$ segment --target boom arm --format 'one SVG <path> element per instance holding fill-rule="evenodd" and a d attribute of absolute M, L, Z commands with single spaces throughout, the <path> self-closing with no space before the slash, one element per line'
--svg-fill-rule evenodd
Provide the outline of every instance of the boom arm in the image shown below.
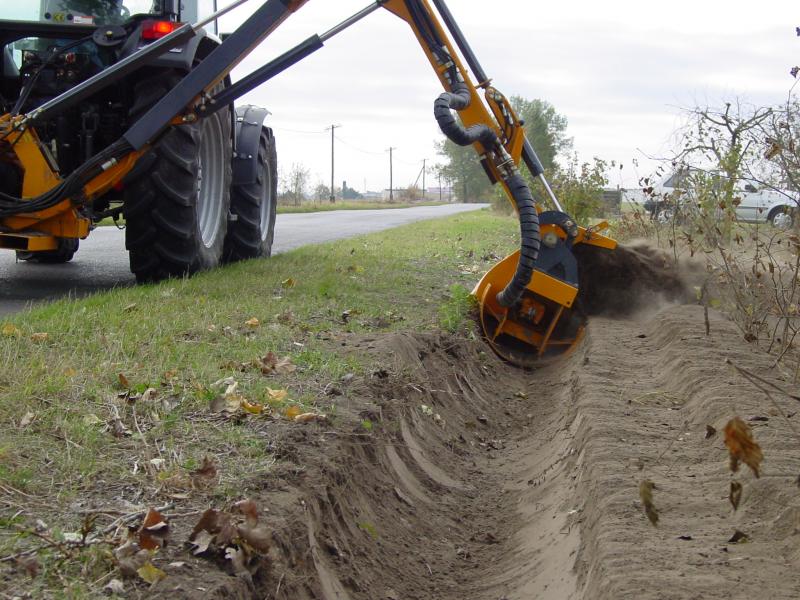
<path fill-rule="evenodd" d="M 519 216 L 521 236 L 520 252 L 503 261 L 476 288 L 482 306 L 500 323 L 489 333 L 492 344 L 503 333 L 544 351 L 553 336 L 561 335 L 558 323 L 577 295 L 577 274 L 570 248 L 575 242 L 614 248 L 614 242 L 576 225 L 565 215 L 543 176 L 542 165 L 525 136 L 522 124 L 506 97 L 493 87 L 443 0 L 378 0 L 323 34 L 313 36 L 220 92 L 215 89 L 239 62 L 307 0 L 266 0 L 254 13 L 128 129 L 120 139 L 84 163 L 63 180 L 36 135 L 35 124 L 44 114 L 50 118 L 185 40 L 189 34 L 247 0 L 239 0 L 195 26 L 186 25 L 26 115 L 0 115 L 0 145 L 13 152 L 25 172 L 21 199 L 0 192 L 0 226 L 13 233 L 70 237 L 86 237 L 89 221 L 77 214 L 75 207 L 105 193 L 129 172 L 164 129 L 205 118 L 322 47 L 326 41 L 381 7 L 408 23 L 445 90 L 434 102 L 434 114 L 444 134 L 457 145 L 473 145 L 491 182 L 500 183 Z M 542 214 L 547 237 L 541 249 L 548 256 L 540 269 L 540 211 L 517 165 L 523 160 L 534 177 L 540 177 L 557 211 Z M 459 48 L 477 81 L 471 81 L 469 73 L 455 49 Z M 580 336 L 573 331 L 562 344 L 569 346 Z M 49 249 L 44 240 L 37 249 Z"/>

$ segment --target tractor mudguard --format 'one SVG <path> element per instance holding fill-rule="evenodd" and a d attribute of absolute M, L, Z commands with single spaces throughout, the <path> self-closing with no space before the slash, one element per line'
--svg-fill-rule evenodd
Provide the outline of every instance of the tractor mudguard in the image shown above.
<path fill-rule="evenodd" d="M 211 48 L 219 45 L 220 41 L 209 35 L 206 31 L 201 29 L 189 40 L 183 45 L 166 52 L 151 62 L 151 67 L 166 68 L 189 72 L 193 66 L 195 59 L 201 51 L 200 46 L 208 44 Z M 201 53 L 206 55 L 211 49 Z"/>
<path fill-rule="evenodd" d="M 267 109 L 251 105 L 236 107 L 235 138 L 236 142 L 233 163 L 233 185 L 250 185 L 256 182 L 258 163 L 258 152 L 262 128 L 266 130 L 268 137 L 272 139 L 272 132 L 270 128 L 262 126 L 269 112 Z"/>

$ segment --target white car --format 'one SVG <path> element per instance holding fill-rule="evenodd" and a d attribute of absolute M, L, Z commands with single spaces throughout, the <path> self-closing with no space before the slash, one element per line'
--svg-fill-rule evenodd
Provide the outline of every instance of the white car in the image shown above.
<path fill-rule="evenodd" d="M 740 203 L 736 208 L 737 219 L 743 222 L 760 223 L 768 222 L 779 228 L 790 228 L 798 216 L 797 211 L 800 201 L 796 195 L 763 187 L 758 187 L 758 184 L 743 181 L 737 192 Z M 625 199 L 642 205 L 654 219 L 661 221 L 671 220 L 676 204 L 680 203 L 686 177 L 684 173 L 673 173 L 646 190 L 631 190 L 623 192 Z"/>

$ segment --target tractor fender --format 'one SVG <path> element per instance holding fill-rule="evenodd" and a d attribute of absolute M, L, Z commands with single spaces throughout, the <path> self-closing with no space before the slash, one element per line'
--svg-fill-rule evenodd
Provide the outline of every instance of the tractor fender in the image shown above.
<path fill-rule="evenodd" d="M 205 30 L 201 29 L 189 40 L 183 45 L 166 52 L 157 58 L 151 63 L 150 67 L 166 68 L 186 71 L 187 72 L 191 70 L 197 56 L 201 57 L 209 52 L 220 43 L 217 39 L 207 33 Z"/>
<path fill-rule="evenodd" d="M 272 130 L 263 124 L 269 112 L 267 109 L 251 105 L 236 107 L 235 138 L 235 151 L 233 155 L 233 161 L 232 172 L 234 185 L 247 185 L 256 183 L 257 174 L 259 142 L 262 130 L 266 131 L 268 138 L 272 139 Z"/>

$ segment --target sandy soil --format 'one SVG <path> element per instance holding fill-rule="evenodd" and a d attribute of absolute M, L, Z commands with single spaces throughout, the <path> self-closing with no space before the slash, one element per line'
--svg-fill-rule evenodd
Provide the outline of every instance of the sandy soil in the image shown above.
<path fill-rule="evenodd" d="M 402 334 L 345 340 L 345 349 L 378 357 L 386 366 L 367 379 L 354 381 L 339 400 L 338 415 L 344 426 L 288 426 L 272 440 L 281 459 L 273 478 L 261 482 L 260 505 L 270 508 L 264 518 L 273 532 L 270 556 L 252 578 L 227 576 L 225 561 L 193 556 L 178 548 L 187 565 L 141 596 L 255 598 L 350 600 L 644 599 L 800 598 L 800 582 L 795 575 L 800 559 L 800 504 L 796 480 L 800 469 L 800 445 L 795 425 L 796 401 L 775 396 L 773 404 L 725 364 L 726 357 L 740 367 L 771 377 L 769 356 L 756 354 L 724 316 L 711 312 L 711 335 L 706 337 L 701 306 L 671 305 L 622 320 L 594 316 L 586 342 L 571 358 L 537 371 L 520 371 L 498 361 L 482 344 L 433 334 Z M 766 455 L 760 480 L 743 471 L 734 477 L 744 485 L 742 503 L 735 513 L 728 502 L 731 474 L 721 432 L 728 419 L 738 415 L 749 422 Z M 655 482 L 654 502 L 661 518 L 655 528 L 644 514 L 637 489 L 644 478 Z M 737 529 L 748 536 L 747 542 L 729 542 Z M 708 424 L 720 432 L 706 438 Z M 369 432 L 361 425 L 366 418 L 374 425 Z"/>

